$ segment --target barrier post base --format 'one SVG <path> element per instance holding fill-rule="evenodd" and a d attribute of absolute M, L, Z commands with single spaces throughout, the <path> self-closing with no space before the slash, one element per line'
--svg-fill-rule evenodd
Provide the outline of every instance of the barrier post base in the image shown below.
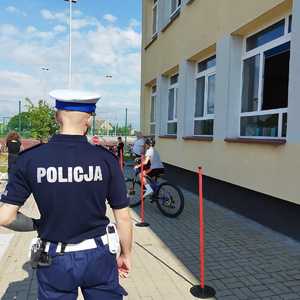
<path fill-rule="evenodd" d="M 215 295 L 216 295 L 216 291 L 212 288 L 208 286 L 206 286 L 203 288 L 202 289 L 200 285 L 195 285 L 197 286 L 193 286 L 190 290 L 191 294 L 195 297 L 201 299 L 214 299 Z"/>
<path fill-rule="evenodd" d="M 140 227 L 148 227 L 151 225 L 149 223 L 143 222 L 139 222 L 141 223 L 136 223 L 135 226 Z"/>

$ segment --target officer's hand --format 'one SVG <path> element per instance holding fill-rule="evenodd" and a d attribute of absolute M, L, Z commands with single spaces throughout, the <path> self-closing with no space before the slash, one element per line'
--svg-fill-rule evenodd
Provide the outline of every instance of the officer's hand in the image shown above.
<path fill-rule="evenodd" d="M 117 263 L 120 277 L 123 278 L 127 278 L 129 275 L 130 270 L 131 272 L 131 259 L 130 257 L 126 257 L 122 255 L 120 255 L 117 259 Z"/>

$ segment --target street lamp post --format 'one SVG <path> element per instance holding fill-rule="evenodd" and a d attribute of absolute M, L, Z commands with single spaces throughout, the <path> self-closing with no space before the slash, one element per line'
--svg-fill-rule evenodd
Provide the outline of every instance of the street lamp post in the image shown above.
<path fill-rule="evenodd" d="M 69 24 L 70 28 L 69 37 L 69 72 L 68 83 L 70 89 L 72 85 L 72 5 L 73 3 L 77 3 L 77 0 L 63 0 L 69 2 Z"/>
<path fill-rule="evenodd" d="M 19 100 L 19 111 L 18 122 L 19 124 L 18 123 L 19 130 L 19 134 L 21 134 L 21 100 Z"/>
<path fill-rule="evenodd" d="M 46 95 L 46 92 L 47 80 L 46 76 L 47 75 L 41 77 L 43 77 L 42 81 L 43 79 L 43 96 L 45 102 L 47 97 Z M 41 67 L 41 71 L 45 72 L 45 75 L 47 71 L 48 72 L 49 72 L 49 68 L 45 67 Z"/>

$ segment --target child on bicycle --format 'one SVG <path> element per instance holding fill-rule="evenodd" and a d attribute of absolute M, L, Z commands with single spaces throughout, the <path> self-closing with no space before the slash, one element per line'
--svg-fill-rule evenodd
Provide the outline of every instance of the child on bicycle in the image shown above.
<path fill-rule="evenodd" d="M 141 173 L 141 166 L 143 163 L 144 175 L 145 177 L 148 176 L 151 178 L 156 177 L 164 173 L 164 167 L 161 161 L 160 156 L 158 152 L 154 147 L 155 147 L 155 141 L 154 141 L 150 139 L 146 139 L 144 144 L 145 150 L 145 156 L 141 163 L 135 166 L 135 169 L 139 170 L 137 171 Z M 145 197 L 151 195 L 153 192 L 151 185 L 147 182 L 147 178 L 145 186 L 146 190 L 144 196 Z M 140 173 L 140 177 L 141 179 L 141 175 Z"/>

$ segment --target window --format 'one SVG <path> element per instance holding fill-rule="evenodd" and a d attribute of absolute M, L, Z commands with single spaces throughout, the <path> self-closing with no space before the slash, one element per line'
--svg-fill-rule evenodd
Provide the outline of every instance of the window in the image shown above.
<path fill-rule="evenodd" d="M 180 8 L 182 1 L 183 0 L 170 0 L 171 2 L 171 15 L 172 15 Z"/>
<path fill-rule="evenodd" d="M 196 70 L 196 89 L 194 121 L 194 135 L 213 135 L 214 119 L 215 88 L 216 78 L 216 55 L 198 63 Z"/>
<path fill-rule="evenodd" d="M 156 105 L 157 93 L 157 89 L 155 85 L 154 87 L 153 85 L 151 94 L 150 113 L 150 135 L 155 135 L 156 125 Z"/>
<path fill-rule="evenodd" d="M 167 134 L 170 135 L 176 135 L 177 133 L 177 112 L 178 92 L 178 74 L 171 76 L 170 81 L 168 95 L 168 115 Z"/>
<path fill-rule="evenodd" d="M 153 2 L 153 7 L 152 11 L 153 15 L 153 24 L 152 33 L 153 37 L 157 32 L 158 24 L 158 0 L 153 0 L 154 4 Z"/>
<path fill-rule="evenodd" d="M 245 53 L 243 59 L 243 81 L 241 107 L 240 135 L 244 137 L 250 137 L 279 138 L 286 137 L 287 124 L 289 72 L 290 50 L 290 37 L 291 17 L 288 17 L 283 20 L 245 39 Z"/>
<path fill-rule="evenodd" d="M 246 44 L 247 42 L 247 51 L 249 51 L 265 44 L 280 37 L 284 35 L 285 25 L 285 20 L 283 20 L 267 28 L 248 38 Z"/>

